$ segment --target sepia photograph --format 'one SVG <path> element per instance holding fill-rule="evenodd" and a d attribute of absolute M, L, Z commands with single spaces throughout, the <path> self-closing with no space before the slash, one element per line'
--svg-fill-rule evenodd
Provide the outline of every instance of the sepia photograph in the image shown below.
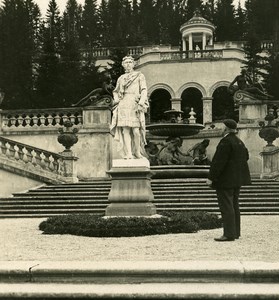
<path fill-rule="evenodd" d="M 279 0 L 0 0 L 0 300 L 30 299 L 34 300 L 109 299 L 274 300 L 279 297 Z"/>

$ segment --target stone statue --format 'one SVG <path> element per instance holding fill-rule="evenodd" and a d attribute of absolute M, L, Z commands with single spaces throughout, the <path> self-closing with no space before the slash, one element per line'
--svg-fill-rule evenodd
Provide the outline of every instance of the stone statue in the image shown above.
<path fill-rule="evenodd" d="M 266 94 L 261 84 L 259 83 L 254 83 L 252 79 L 248 73 L 246 69 L 241 69 L 241 74 L 236 76 L 234 80 L 229 85 L 228 89 L 230 93 L 234 94 L 239 90 L 247 93 L 250 98 L 255 99 L 263 99 L 261 100 L 273 98 L 270 95 Z M 233 84 L 237 83 L 237 85 Z"/>
<path fill-rule="evenodd" d="M 146 144 L 145 131 L 145 113 L 149 105 L 147 95 L 147 89 L 145 77 L 142 73 L 134 70 L 134 59 L 130 56 L 125 56 L 122 61 L 122 66 L 124 67 L 125 73 L 118 78 L 116 86 L 113 92 L 113 115 L 111 125 L 111 133 L 119 143 L 118 151 L 122 150 L 124 159 L 142 158 L 145 153 L 144 148 Z"/>
<path fill-rule="evenodd" d="M 162 146 L 157 156 L 158 165 L 177 165 L 190 164 L 189 159 L 189 154 L 187 153 L 183 153 L 180 149 L 182 145 L 183 141 L 181 137 L 169 137 L 166 141 Z"/>
<path fill-rule="evenodd" d="M 206 148 L 207 148 L 210 142 L 210 140 L 209 139 L 205 139 L 201 142 L 196 144 L 187 151 L 188 155 L 189 153 L 189 156 L 192 151 L 193 163 L 195 165 L 210 165 L 210 161 L 207 156 L 207 152 Z"/>
<path fill-rule="evenodd" d="M 102 86 L 101 88 L 97 88 L 93 90 L 87 95 L 74 104 L 71 105 L 73 106 L 110 106 L 112 105 L 112 101 L 113 95 L 112 93 L 115 87 L 113 86 L 112 81 L 111 75 L 107 72 L 106 71 L 103 75 L 103 79 Z"/>

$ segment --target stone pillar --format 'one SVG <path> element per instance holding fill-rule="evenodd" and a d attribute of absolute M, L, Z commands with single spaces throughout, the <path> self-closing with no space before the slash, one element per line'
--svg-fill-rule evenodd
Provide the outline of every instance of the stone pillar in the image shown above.
<path fill-rule="evenodd" d="M 202 98 L 203 102 L 203 124 L 212 123 L 212 103 L 213 97 L 204 97 Z"/>
<path fill-rule="evenodd" d="M 239 106 L 239 122 L 242 123 L 253 123 L 265 118 L 267 114 L 267 104 L 260 100 L 256 100 L 252 102 L 248 102 L 244 101 L 240 101 Z"/>
<path fill-rule="evenodd" d="M 212 46 L 213 44 L 213 36 L 211 34 L 209 41 L 209 45 Z"/>
<path fill-rule="evenodd" d="M 186 40 L 183 36 L 182 41 L 182 51 L 187 51 Z"/>
<path fill-rule="evenodd" d="M 68 183 L 74 183 L 78 182 L 77 171 L 76 161 L 79 159 L 75 156 L 74 155 L 72 150 L 65 150 L 59 154 L 63 156 L 63 169 L 64 173 L 63 176 L 65 177 L 65 181 Z"/>
<path fill-rule="evenodd" d="M 206 46 L 206 35 L 207 34 L 203 33 L 202 40 L 202 50 L 205 50 Z"/>
<path fill-rule="evenodd" d="M 104 106 L 105 107 L 88 106 L 83 108 L 83 127 L 86 128 L 93 128 L 91 127 L 97 128 L 101 126 L 107 126 L 110 124 L 111 116 L 111 112 L 109 108 Z"/>
<path fill-rule="evenodd" d="M 155 199 L 151 187 L 151 175 L 149 161 L 145 158 L 141 159 L 131 159 L 127 160 L 123 159 L 115 159 L 112 163 L 112 169 L 108 172 L 111 177 L 112 184 L 108 199 L 110 203 L 106 209 L 106 216 L 150 216 L 156 214 L 156 206 L 151 202 Z"/>
<path fill-rule="evenodd" d="M 189 50 L 192 51 L 193 49 L 193 44 L 192 33 L 190 33 L 189 36 Z"/>
<path fill-rule="evenodd" d="M 182 99 L 180 98 L 172 98 L 170 99 L 171 103 L 171 109 L 180 110 L 181 110 L 181 103 Z"/>
<path fill-rule="evenodd" d="M 260 154 L 262 157 L 262 168 L 261 179 L 273 179 L 279 177 L 279 147 L 275 146 L 265 146 Z"/>

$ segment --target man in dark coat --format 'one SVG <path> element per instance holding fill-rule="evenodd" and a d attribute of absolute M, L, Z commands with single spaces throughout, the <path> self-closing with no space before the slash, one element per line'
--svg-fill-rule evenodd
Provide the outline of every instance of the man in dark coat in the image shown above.
<path fill-rule="evenodd" d="M 218 202 L 222 217 L 224 234 L 219 238 L 215 238 L 215 241 L 233 241 L 240 237 L 240 222 L 239 197 L 240 187 L 243 185 L 247 185 L 251 184 L 250 174 L 247 161 L 248 161 L 249 157 L 248 151 L 243 142 L 236 136 L 237 130 L 237 124 L 234 120 L 228 119 L 223 122 L 225 125 L 224 136 L 219 143 L 211 163 L 207 184 L 216 190 Z"/>

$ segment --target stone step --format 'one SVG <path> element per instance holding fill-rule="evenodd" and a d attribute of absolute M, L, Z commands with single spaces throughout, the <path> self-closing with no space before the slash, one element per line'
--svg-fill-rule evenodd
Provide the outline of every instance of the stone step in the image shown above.
<path fill-rule="evenodd" d="M 196 261 L 187 260 L 174 262 L 168 261 L 97 261 L 44 261 L 40 262 L 16 261 L 18 262 L 4 261 L 0 262 L 0 279 L 1 283 L 24 283 L 28 282 L 37 283 L 91 283 L 114 284 L 123 283 L 127 284 L 136 283 L 193 283 L 197 282 L 202 283 L 234 283 L 238 282 L 245 283 L 279 283 L 279 264 L 278 262 L 228 261 Z"/>
<path fill-rule="evenodd" d="M 229 300 L 238 299 L 243 300 L 245 299 L 278 300 L 279 289 L 278 284 L 269 284 L 263 283 L 259 284 L 229 283 L 163 283 L 124 284 L 84 284 L 80 283 L 44 284 L 28 283 L 22 284 L 15 283 L 11 284 L 0 284 L 0 299 L 8 300 L 25 299 L 51 299 L 55 300 L 76 299 L 132 299 L 186 299 L 199 300 L 203 299 L 208 300 L 225 299 Z"/>

